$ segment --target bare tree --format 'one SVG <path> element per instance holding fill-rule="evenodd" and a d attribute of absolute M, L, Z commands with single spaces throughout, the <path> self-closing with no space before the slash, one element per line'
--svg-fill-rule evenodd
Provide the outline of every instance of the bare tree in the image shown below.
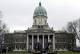
<path fill-rule="evenodd" d="M 2 43 L 3 45 L 4 41 L 4 34 L 8 31 L 7 28 L 6 24 L 2 22 L 2 12 L 0 10 L 0 47 Z"/>
<path fill-rule="evenodd" d="M 76 20 L 72 22 L 69 22 L 67 25 L 67 32 L 75 33 L 76 38 L 79 40 L 80 40 L 80 19 Z"/>

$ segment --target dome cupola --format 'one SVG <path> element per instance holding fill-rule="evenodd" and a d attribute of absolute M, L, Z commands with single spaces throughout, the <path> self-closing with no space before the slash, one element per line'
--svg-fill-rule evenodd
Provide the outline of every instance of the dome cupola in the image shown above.
<path fill-rule="evenodd" d="M 38 8 L 37 6 L 34 12 L 33 17 L 39 16 L 43 16 L 47 17 L 47 13 L 44 7 L 43 8 L 40 1 Z"/>

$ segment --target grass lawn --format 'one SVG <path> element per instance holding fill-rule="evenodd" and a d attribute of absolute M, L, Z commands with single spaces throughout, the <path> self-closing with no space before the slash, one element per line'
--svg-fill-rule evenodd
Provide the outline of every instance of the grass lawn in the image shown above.
<path fill-rule="evenodd" d="M 80 52 L 71 52 L 67 51 L 69 52 L 58 52 L 58 54 L 80 54 Z"/>
<path fill-rule="evenodd" d="M 7 53 L 2 53 L 3 54 L 29 54 L 31 53 L 23 52 L 11 52 Z M 1 53 L 0 53 L 0 54 L 1 54 Z"/>

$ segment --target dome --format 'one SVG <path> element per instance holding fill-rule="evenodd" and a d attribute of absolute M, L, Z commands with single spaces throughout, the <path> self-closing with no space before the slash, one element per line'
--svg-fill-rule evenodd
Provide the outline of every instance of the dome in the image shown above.
<path fill-rule="evenodd" d="M 36 8 L 34 12 L 34 13 L 33 17 L 38 16 L 43 16 L 47 17 L 47 13 L 44 7 L 41 6 L 41 4 L 40 2 L 38 7 L 36 7 Z"/>

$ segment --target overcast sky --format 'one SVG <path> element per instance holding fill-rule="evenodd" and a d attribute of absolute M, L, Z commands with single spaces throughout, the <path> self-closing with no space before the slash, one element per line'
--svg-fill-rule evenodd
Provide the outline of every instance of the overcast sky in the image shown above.
<path fill-rule="evenodd" d="M 33 17 L 34 9 L 37 7 L 40 0 L 0 0 L 0 9 L 2 12 L 3 18 L 3 22 L 5 22 L 10 30 L 11 32 L 15 30 L 23 30 L 27 29 L 27 28 L 32 26 L 33 22 Z M 48 25 L 49 23 L 50 27 L 53 27 L 55 31 L 56 30 L 59 30 L 66 26 L 67 23 L 69 22 L 80 18 L 80 0 L 41 0 L 42 6 L 45 7 L 46 11 L 47 9 L 48 17 Z"/>

